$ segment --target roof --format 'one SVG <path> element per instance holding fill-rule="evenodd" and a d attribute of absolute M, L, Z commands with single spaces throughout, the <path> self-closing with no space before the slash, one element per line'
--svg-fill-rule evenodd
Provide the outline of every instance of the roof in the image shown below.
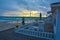
<path fill-rule="evenodd" d="M 51 5 L 55 5 L 60 4 L 60 2 L 55 2 L 57 3 L 51 3 Z"/>

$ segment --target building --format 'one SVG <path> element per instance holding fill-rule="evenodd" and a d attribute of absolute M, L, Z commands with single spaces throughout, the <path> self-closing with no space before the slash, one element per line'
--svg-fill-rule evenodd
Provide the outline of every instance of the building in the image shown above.
<path fill-rule="evenodd" d="M 52 17 L 54 28 L 54 40 L 60 40 L 60 2 L 55 2 L 57 3 L 52 3 L 51 6 Z"/>

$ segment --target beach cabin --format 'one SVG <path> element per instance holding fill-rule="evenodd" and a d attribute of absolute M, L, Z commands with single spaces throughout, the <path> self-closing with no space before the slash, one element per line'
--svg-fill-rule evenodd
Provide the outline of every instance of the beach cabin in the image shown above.
<path fill-rule="evenodd" d="M 53 22 L 54 26 L 54 40 L 60 40 L 60 2 L 56 2 L 58 3 L 52 3 L 51 5 L 52 17 Z"/>

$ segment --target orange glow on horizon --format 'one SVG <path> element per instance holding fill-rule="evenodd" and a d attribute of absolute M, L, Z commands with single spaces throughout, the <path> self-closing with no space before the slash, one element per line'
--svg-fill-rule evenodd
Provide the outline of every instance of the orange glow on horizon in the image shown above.
<path fill-rule="evenodd" d="M 38 14 L 38 12 L 36 11 L 32 11 L 30 12 L 29 10 L 28 12 L 20 13 L 19 15 L 23 17 L 31 17 L 29 16 L 34 17 L 39 17 Z M 31 12 L 31 16 L 30 14 Z"/>
<path fill-rule="evenodd" d="M 37 11 L 20 11 L 22 12 L 16 11 L 8 11 L 10 12 L 6 12 L 2 15 L 5 16 L 15 16 L 26 17 L 39 17 L 39 13 L 41 12 Z M 41 15 L 43 16 L 41 17 L 46 17 L 46 13 L 45 13 Z"/>

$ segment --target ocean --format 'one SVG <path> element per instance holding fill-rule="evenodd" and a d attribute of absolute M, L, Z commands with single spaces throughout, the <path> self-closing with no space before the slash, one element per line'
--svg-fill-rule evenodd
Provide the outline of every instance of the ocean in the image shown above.
<path fill-rule="evenodd" d="M 16 22 L 14 21 L 18 22 L 16 21 L 21 22 L 23 18 L 23 17 L 12 17 L 4 16 L 0 16 L 0 22 L 13 22 L 11 21 Z M 26 21 L 32 21 L 32 22 L 36 20 L 39 20 L 39 17 L 24 17 L 25 22 Z"/>

